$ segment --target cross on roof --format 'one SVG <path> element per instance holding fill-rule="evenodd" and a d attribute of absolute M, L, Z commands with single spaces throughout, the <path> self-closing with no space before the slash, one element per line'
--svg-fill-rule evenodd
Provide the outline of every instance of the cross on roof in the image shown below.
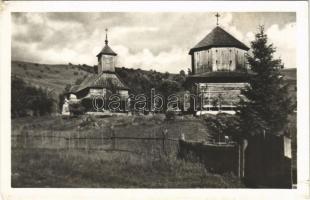
<path fill-rule="evenodd" d="M 107 37 L 108 29 L 106 27 L 105 32 L 106 30 L 106 35 L 105 44 L 108 44 L 108 38 Z"/>
<path fill-rule="evenodd" d="M 216 22 L 217 27 L 219 25 L 218 21 L 220 16 L 219 13 L 215 13 L 217 14 L 215 15 L 217 19 L 217 24 Z"/>

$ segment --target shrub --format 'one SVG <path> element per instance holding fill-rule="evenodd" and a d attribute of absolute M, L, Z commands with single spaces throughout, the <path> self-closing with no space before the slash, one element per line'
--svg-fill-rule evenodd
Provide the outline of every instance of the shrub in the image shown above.
<path fill-rule="evenodd" d="M 211 137 L 216 141 L 222 141 L 225 134 L 226 135 L 231 136 L 231 138 L 235 141 L 239 141 L 240 135 L 240 121 L 238 116 L 221 113 L 220 113 L 216 115 L 208 115 L 204 116 L 204 119 L 206 123 L 207 127 L 210 131 Z"/>
<path fill-rule="evenodd" d="M 170 111 L 166 111 L 165 116 L 166 116 L 166 120 L 175 120 L 176 118 L 176 112 L 171 110 Z"/>
<path fill-rule="evenodd" d="M 52 112 L 53 103 L 54 101 L 45 90 L 41 88 L 37 88 L 26 84 L 24 80 L 14 77 L 16 78 L 12 78 L 11 91 L 12 98 L 11 99 L 11 109 L 12 117 L 19 117 L 26 116 L 29 111 L 31 111 L 37 115 L 43 115 L 48 114 Z"/>
<path fill-rule="evenodd" d="M 76 115 L 80 115 L 84 114 L 86 109 L 85 108 L 80 102 L 76 102 L 78 103 L 70 103 L 69 106 L 70 114 L 71 112 L 74 116 Z"/>

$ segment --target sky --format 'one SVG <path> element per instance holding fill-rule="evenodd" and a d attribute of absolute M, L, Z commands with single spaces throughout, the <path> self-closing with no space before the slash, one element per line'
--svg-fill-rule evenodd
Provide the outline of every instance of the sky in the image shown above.
<path fill-rule="evenodd" d="M 77 64 L 97 65 L 97 60 L 96 56 L 104 46 L 105 34 L 105 28 L 109 29 L 108 34 L 109 46 L 118 54 L 116 67 L 138 68 L 147 70 L 151 69 L 162 72 L 177 73 L 190 67 L 190 57 L 187 53 L 216 26 L 215 12 L 165 12 L 143 13 L 139 12 L 105 13 L 55 13 L 31 13 L 12 13 L 12 60 L 16 60 L 48 64 L 65 64 L 70 63 Z M 220 13 L 219 26 L 250 47 L 250 41 L 254 40 L 259 25 L 264 25 L 269 40 L 276 48 L 275 58 L 281 58 L 285 68 L 296 68 L 296 13 L 283 12 L 263 13 L 247 13 Z"/>

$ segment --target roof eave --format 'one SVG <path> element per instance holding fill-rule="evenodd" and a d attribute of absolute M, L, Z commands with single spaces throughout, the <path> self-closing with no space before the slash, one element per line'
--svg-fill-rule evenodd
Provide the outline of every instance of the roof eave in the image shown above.
<path fill-rule="evenodd" d="M 99 55 L 98 53 L 96 57 L 98 57 L 102 55 L 106 55 L 117 56 L 117 54 L 115 53 L 101 53 L 100 51 Z"/>
<path fill-rule="evenodd" d="M 189 55 L 192 55 L 194 52 L 206 50 L 213 48 L 222 47 L 233 47 L 248 51 L 250 48 L 246 46 L 242 47 L 238 47 L 234 45 L 212 45 L 208 46 L 198 47 L 196 49 L 195 47 L 191 49 L 190 48 Z"/>

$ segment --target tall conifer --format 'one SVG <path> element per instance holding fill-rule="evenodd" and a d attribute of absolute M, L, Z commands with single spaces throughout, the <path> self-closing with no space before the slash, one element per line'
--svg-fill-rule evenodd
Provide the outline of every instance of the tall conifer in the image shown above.
<path fill-rule="evenodd" d="M 260 26 L 258 32 L 255 36 L 255 40 L 251 42 L 252 54 L 247 56 L 248 61 L 251 71 L 255 73 L 250 77 L 249 86 L 242 90 L 242 93 L 246 98 L 241 102 L 238 114 L 239 114 L 241 121 L 241 127 L 245 133 L 253 133 L 264 132 L 274 134 L 279 134 L 285 129 L 288 122 L 288 116 L 293 110 L 293 106 L 287 90 L 288 85 L 284 83 L 283 77 L 280 72 L 283 66 L 281 59 L 275 59 L 274 54 L 276 50 L 272 44 L 268 44 L 268 39 L 263 26 Z"/>

